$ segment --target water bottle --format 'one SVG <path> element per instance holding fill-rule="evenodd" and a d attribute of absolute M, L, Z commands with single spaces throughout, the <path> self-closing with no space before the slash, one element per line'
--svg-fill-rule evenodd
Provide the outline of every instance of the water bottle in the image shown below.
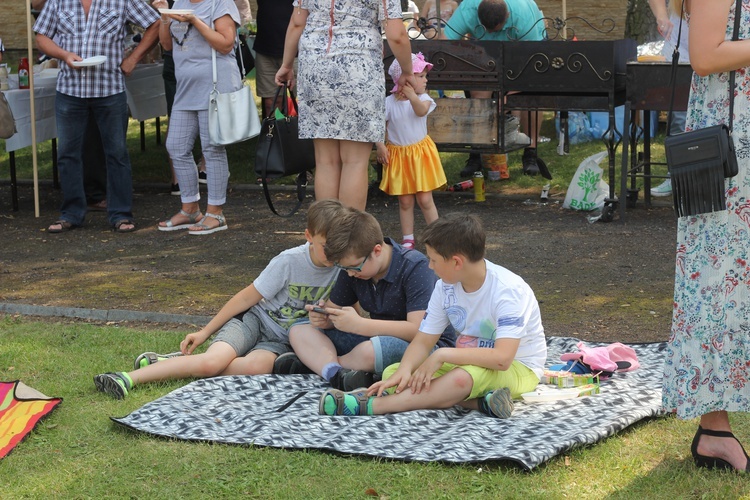
<path fill-rule="evenodd" d="M 542 203 L 544 203 L 548 202 L 550 185 L 549 183 L 548 183 L 543 186 L 541 193 L 540 199 Z"/>
<path fill-rule="evenodd" d="M 448 189 L 449 191 L 454 192 L 467 191 L 473 188 L 475 182 L 471 179 L 464 181 L 455 184 Z"/>

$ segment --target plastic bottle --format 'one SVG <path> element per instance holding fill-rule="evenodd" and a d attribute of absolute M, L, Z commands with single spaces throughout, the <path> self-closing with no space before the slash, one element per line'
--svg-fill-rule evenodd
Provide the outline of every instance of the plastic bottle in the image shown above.
<path fill-rule="evenodd" d="M 541 202 L 545 203 L 548 202 L 549 198 L 549 194 L 550 184 L 548 183 L 544 185 L 542 189 L 540 198 Z"/>
<path fill-rule="evenodd" d="M 19 89 L 29 89 L 30 86 L 29 81 L 29 67 L 28 58 L 21 58 L 19 64 L 18 69 L 18 73 Z"/>
<path fill-rule="evenodd" d="M 475 182 L 471 179 L 464 181 L 455 184 L 448 189 L 449 191 L 454 192 L 467 191 L 473 189 L 474 183 Z"/>
<path fill-rule="evenodd" d="M 481 171 L 474 172 L 473 181 L 474 200 L 477 202 L 484 202 L 486 198 L 485 197 L 485 186 L 484 177 Z"/>

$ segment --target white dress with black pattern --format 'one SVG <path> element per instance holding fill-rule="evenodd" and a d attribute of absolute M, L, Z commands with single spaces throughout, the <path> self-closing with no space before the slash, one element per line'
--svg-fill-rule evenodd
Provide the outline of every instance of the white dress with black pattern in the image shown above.
<path fill-rule="evenodd" d="M 400 0 L 333 0 L 333 6 L 331 0 L 297 0 L 294 5 L 310 11 L 299 45 L 298 62 L 299 138 L 335 139 L 362 142 L 384 142 L 385 130 L 385 81 L 383 63 L 383 42 L 381 31 L 387 18 L 401 18 Z M 385 6 L 388 10 L 387 17 L 384 11 Z"/>

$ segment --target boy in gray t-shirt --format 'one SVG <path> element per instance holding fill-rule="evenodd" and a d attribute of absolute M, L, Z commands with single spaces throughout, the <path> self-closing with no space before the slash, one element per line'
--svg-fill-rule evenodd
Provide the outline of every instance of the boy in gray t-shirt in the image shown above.
<path fill-rule="evenodd" d="M 280 355 L 292 351 L 288 339 L 288 330 L 298 321 L 307 317 L 306 304 L 316 304 L 327 299 L 335 282 L 338 271 L 326 258 L 324 248 L 328 232 L 345 208 L 338 200 L 322 200 L 312 204 L 307 215 L 306 244 L 282 252 L 273 259 L 255 281 L 230 299 L 207 325 L 197 332 L 188 334 L 180 345 L 180 352 L 167 355 L 144 353 L 136 358 L 134 371 L 128 372 L 111 372 L 94 376 L 95 388 L 118 399 L 124 398 L 135 385 L 162 380 L 223 375 L 250 375 L 271 373 L 275 359 Z M 216 332 L 216 337 L 204 354 L 193 354 L 194 350 Z"/>

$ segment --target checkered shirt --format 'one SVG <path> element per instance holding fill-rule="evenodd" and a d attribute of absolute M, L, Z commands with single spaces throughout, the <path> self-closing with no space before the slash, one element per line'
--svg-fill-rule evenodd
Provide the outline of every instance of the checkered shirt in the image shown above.
<path fill-rule="evenodd" d="M 92 2 L 88 17 L 86 17 L 80 0 L 49 0 L 33 27 L 35 32 L 53 39 L 63 49 L 76 54 L 84 59 L 102 54 L 108 58 L 103 65 L 73 69 L 63 65 L 57 84 L 57 91 L 75 97 L 86 98 L 105 97 L 125 91 L 124 76 L 120 68 L 124 53 L 124 38 L 127 31 L 127 22 L 143 27 L 148 27 L 159 20 L 159 14 L 143 0 L 96 0 Z"/>

